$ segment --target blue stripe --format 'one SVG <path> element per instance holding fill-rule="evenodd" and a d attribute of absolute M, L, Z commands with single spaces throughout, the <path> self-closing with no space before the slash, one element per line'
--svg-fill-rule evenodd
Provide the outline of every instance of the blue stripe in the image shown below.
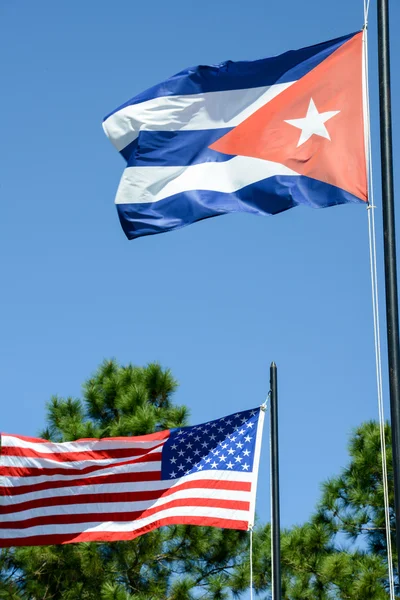
<path fill-rule="evenodd" d="M 222 129 L 204 130 L 166 131 L 141 131 L 137 139 L 129 145 L 130 151 L 126 153 L 127 157 L 127 166 L 185 166 L 207 162 L 223 162 L 231 159 L 232 155 L 223 154 L 209 148 L 211 144 L 228 132 L 232 128 L 220 128 Z"/>
<path fill-rule="evenodd" d="M 181 193 L 153 203 L 141 204 L 118 204 L 117 208 L 121 224 L 128 239 L 170 231 L 193 223 L 200 220 L 224 214 L 236 212 L 245 212 L 259 215 L 276 214 L 299 205 L 321 208 L 347 203 L 365 204 L 361 200 L 339 188 L 304 176 L 275 176 L 240 189 L 234 194 L 202 190 Z"/>
<path fill-rule="evenodd" d="M 278 56 L 254 61 L 240 61 L 236 62 L 228 61 L 212 66 L 197 66 L 186 69 L 134 97 L 107 115 L 104 120 L 125 106 L 136 104 L 153 98 L 174 95 L 200 94 L 207 92 L 252 88 L 287 82 L 296 81 L 318 65 L 343 44 L 354 36 L 357 32 L 327 42 L 293 51 L 289 51 Z"/>

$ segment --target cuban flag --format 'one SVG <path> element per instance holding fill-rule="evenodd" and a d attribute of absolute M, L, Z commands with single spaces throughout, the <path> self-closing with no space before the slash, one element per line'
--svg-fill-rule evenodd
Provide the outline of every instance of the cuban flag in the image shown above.
<path fill-rule="evenodd" d="M 337 39 L 270 58 L 249 62 L 227 62 L 214 66 L 198 66 L 187 69 L 131 99 L 105 118 L 103 124 L 105 132 L 127 163 L 116 196 L 116 203 L 122 227 L 129 239 L 169 231 L 209 217 L 236 212 L 245 212 L 262 215 L 279 213 L 295 206 L 325 207 L 346 203 L 363 203 L 367 201 L 365 84 L 363 73 L 363 32 L 358 32 Z"/>

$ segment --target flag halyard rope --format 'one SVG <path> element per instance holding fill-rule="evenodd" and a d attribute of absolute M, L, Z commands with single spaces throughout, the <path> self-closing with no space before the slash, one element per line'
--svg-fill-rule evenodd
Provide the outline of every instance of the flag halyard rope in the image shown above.
<path fill-rule="evenodd" d="M 366 30 L 368 26 L 368 17 L 370 4 L 370 0 L 364 0 L 363 5 L 364 3 L 364 27 L 362 27 Z"/>
<path fill-rule="evenodd" d="M 249 531 L 250 539 L 249 557 L 250 571 L 250 600 L 253 600 L 253 527 L 251 527 Z"/>

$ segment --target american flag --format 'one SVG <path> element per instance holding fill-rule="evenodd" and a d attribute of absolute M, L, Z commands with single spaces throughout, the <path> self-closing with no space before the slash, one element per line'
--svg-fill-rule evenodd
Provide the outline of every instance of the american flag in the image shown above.
<path fill-rule="evenodd" d="M 0 547 L 55 544 L 78 542 L 129 540 L 164 525 L 187 524 L 246 530 L 253 525 L 258 470 L 264 413 L 263 406 L 199 425 L 164 431 L 138 437 L 90 439 L 61 443 L 15 435 L 1 434 L 0 479 Z"/>

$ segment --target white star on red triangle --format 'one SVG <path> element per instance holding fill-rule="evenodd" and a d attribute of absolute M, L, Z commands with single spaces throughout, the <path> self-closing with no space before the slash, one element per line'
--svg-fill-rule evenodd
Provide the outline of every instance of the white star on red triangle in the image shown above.
<path fill-rule="evenodd" d="M 325 123 L 339 113 L 341 111 L 330 111 L 319 113 L 312 98 L 311 97 L 306 116 L 304 118 L 285 120 L 285 122 L 301 130 L 301 134 L 297 146 L 298 147 L 305 143 L 312 135 L 317 135 L 327 139 L 331 140 L 329 133 L 325 126 Z"/>

